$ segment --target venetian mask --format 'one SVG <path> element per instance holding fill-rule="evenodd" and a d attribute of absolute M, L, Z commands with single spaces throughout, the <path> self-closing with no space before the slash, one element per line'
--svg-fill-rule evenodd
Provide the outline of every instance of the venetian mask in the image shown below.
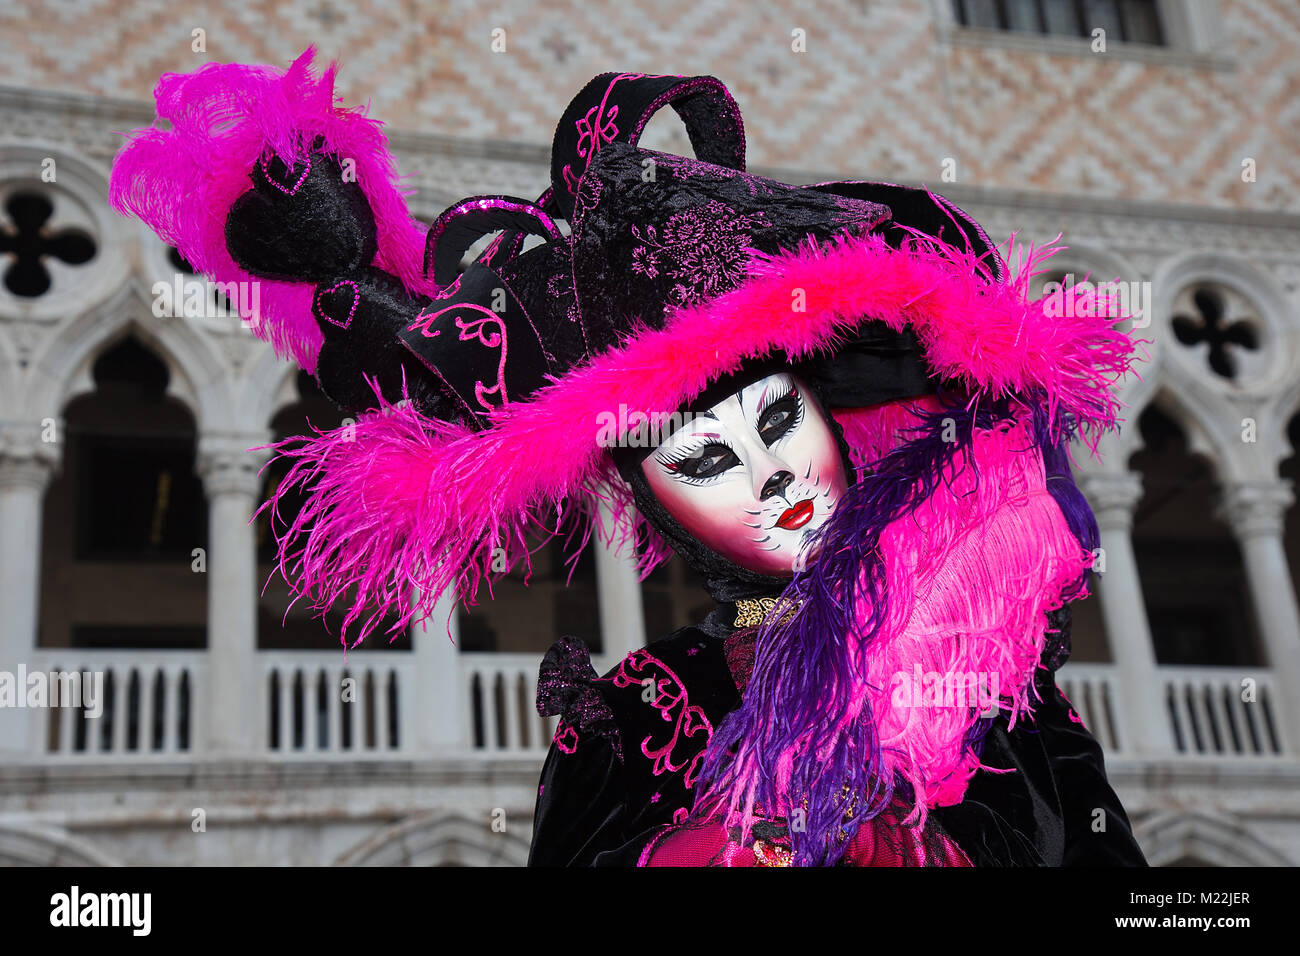
<path fill-rule="evenodd" d="M 790 575 L 813 556 L 804 545 L 809 534 L 824 524 L 847 489 L 843 460 L 836 440 L 815 397 L 796 376 L 783 372 L 763 377 L 689 419 L 644 460 L 640 468 L 657 499 L 692 536 L 737 565 L 766 575 Z"/>

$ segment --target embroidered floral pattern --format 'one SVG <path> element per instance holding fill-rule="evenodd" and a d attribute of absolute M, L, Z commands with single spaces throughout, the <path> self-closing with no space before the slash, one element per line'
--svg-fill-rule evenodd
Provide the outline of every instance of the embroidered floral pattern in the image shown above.
<path fill-rule="evenodd" d="M 660 226 L 634 226 L 632 232 L 638 243 L 632 254 L 632 271 L 653 279 L 661 272 L 692 278 L 675 284 L 667 291 L 671 304 L 682 306 L 713 297 L 739 285 L 747 275 L 751 231 L 772 225 L 766 213 L 759 211 L 742 215 L 718 200 L 710 200 L 701 207 L 687 209 L 676 213 Z"/>
<path fill-rule="evenodd" d="M 657 739 L 654 733 L 647 735 L 641 743 L 641 753 L 653 762 L 652 773 L 656 776 L 685 769 L 682 779 L 684 787 L 692 789 L 713 731 L 713 725 L 700 706 L 690 704 L 684 684 L 670 667 L 643 649 L 632 653 L 621 662 L 611 680 L 615 687 L 653 686 L 654 692 L 650 704 L 671 727 L 671 734 L 666 739 Z"/>
<path fill-rule="evenodd" d="M 686 177 L 697 175 L 709 178 L 720 177 L 731 179 L 737 179 L 744 184 L 751 197 L 756 199 L 776 195 L 790 187 L 769 179 L 721 166 L 717 166 L 694 158 L 670 154 L 666 154 L 656 157 L 656 166 L 667 169 L 679 175 Z"/>
<path fill-rule="evenodd" d="M 573 754 L 577 749 L 578 737 L 576 729 L 567 723 L 561 722 L 557 727 L 554 737 L 553 742 L 560 751 L 566 754 Z"/>
<path fill-rule="evenodd" d="M 654 279 L 659 274 L 653 253 L 644 247 L 637 247 L 633 249 L 632 266 L 633 271 Z"/>
<path fill-rule="evenodd" d="M 474 341 L 488 349 L 499 350 L 495 383 L 489 387 L 481 379 L 474 382 L 475 397 L 484 410 L 489 412 L 511 403 L 506 389 L 505 370 L 508 354 L 507 331 L 500 315 L 474 303 L 458 303 L 433 311 L 422 311 L 406 331 L 419 330 L 424 338 L 433 338 L 441 333 L 432 327 L 447 313 L 452 313 L 460 342 Z M 490 397 L 500 401 L 489 401 Z"/>

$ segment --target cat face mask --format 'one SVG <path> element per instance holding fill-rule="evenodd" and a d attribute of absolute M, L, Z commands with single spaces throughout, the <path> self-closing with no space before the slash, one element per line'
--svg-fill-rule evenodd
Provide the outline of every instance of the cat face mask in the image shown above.
<path fill-rule="evenodd" d="M 641 469 L 654 495 L 689 533 L 713 550 L 746 569 L 769 575 L 789 575 L 812 556 L 804 553 L 805 538 L 827 520 L 847 487 L 843 459 L 836 441 L 814 396 L 797 377 L 783 371 L 758 380 L 689 419 L 642 462 Z"/>

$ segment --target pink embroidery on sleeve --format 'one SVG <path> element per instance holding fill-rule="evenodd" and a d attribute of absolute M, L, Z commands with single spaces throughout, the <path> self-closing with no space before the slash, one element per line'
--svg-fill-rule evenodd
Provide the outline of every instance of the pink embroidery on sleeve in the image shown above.
<path fill-rule="evenodd" d="M 611 680 L 616 687 L 642 686 L 646 680 L 653 680 L 655 695 L 650 704 L 672 728 L 671 737 L 655 743 L 653 733 L 646 736 L 641 744 L 641 753 L 653 762 L 652 773 L 657 776 L 685 768 L 682 784 L 688 789 L 692 788 L 713 732 L 712 725 L 701 706 L 690 704 L 684 685 L 671 668 L 642 648 L 632 653 L 622 661 Z M 679 744 L 701 734 L 705 736 L 695 752 L 688 755 L 679 752 Z"/>

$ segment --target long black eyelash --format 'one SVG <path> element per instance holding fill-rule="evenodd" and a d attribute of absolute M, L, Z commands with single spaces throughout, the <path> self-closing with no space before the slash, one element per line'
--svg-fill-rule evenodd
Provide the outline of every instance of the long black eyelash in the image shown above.
<path fill-rule="evenodd" d="M 726 448 L 735 456 L 739 457 L 734 448 L 727 442 L 720 439 L 713 438 L 679 450 L 674 456 L 660 459 L 663 465 L 675 465 L 691 457 L 697 452 L 711 445 L 719 445 Z M 756 414 L 760 420 L 762 416 L 771 406 L 795 393 L 795 388 L 792 382 L 787 383 L 784 391 L 766 401 Z M 804 419 L 806 407 L 802 394 L 795 395 L 797 402 L 797 411 L 795 420 L 785 431 L 781 437 L 787 435 L 798 427 Z M 681 474 L 680 477 L 696 481 L 708 480 Z"/>
<path fill-rule="evenodd" d="M 795 392 L 793 382 L 786 381 L 785 391 L 769 399 L 759 407 L 756 414 L 758 419 L 761 420 L 762 416 L 768 408 Z"/>
<path fill-rule="evenodd" d="M 798 428 L 805 418 L 806 404 L 802 394 L 795 395 L 797 407 L 796 416 L 792 423 L 785 430 L 777 440 L 784 438 Z M 784 399 L 796 391 L 792 387 L 785 393 L 767 404 L 759 414 L 760 421 L 763 413 L 771 406 Z"/>
<path fill-rule="evenodd" d="M 691 457 L 697 452 L 712 445 L 718 445 L 726 448 L 737 457 L 735 450 L 730 444 L 719 439 L 710 439 L 696 445 L 681 449 L 672 457 L 660 460 L 665 464 L 678 464 Z M 682 477 L 690 477 L 683 474 Z"/>

